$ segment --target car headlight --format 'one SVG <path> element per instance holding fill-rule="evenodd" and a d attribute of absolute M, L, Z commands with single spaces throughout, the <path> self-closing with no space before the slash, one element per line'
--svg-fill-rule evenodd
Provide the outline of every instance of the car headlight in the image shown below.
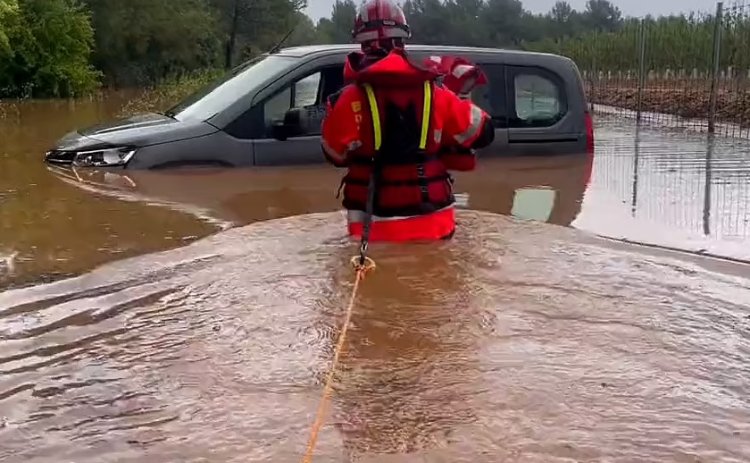
<path fill-rule="evenodd" d="M 73 165 L 79 167 L 100 167 L 123 166 L 129 162 L 136 152 L 136 149 L 129 147 L 116 147 L 97 150 L 83 151 L 76 153 L 73 161 Z"/>

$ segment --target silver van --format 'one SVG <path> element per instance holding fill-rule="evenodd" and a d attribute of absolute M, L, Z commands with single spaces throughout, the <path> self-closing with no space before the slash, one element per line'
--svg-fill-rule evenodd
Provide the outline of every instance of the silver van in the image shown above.
<path fill-rule="evenodd" d="M 320 123 L 324 115 L 326 98 L 344 85 L 343 68 L 347 54 L 359 48 L 353 44 L 292 47 L 258 57 L 234 69 L 218 81 L 198 91 L 163 114 L 151 113 L 81 129 L 64 136 L 45 156 L 46 163 L 81 167 L 147 169 L 202 165 L 236 167 L 325 163 L 320 144 Z M 409 54 L 420 60 L 435 55 L 460 56 L 482 67 L 489 79 L 489 84 L 478 88 L 472 96 L 475 102 L 492 115 L 496 131 L 494 143 L 478 152 L 480 157 L 592 153 L 594 144 L 593 123 L 588 109 L 581 75 L 572 60 L 558 55 L 485 48 L 409 45 Z"/>

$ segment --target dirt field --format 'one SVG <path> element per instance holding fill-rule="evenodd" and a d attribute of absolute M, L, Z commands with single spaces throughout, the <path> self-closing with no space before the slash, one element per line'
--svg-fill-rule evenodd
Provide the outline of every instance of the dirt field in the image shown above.
<path fill-rule="evenodd" d="M 710 103 L 710 81 L 682 80 L 664 80 L 662 81 L 649 81 L 643 91 L 642 110 L 646 112 L 666 113 L 689 118 L 708 118 Z M 750 86 L 732 82 L 720 84 L 717 94 L 717 121 L 739 124 L 744 127 L 750 127 Z M 638 97 L 637 80 L 624 80 L 622 81 L 600 81 L 593 85 L 587 81 L 587 95 L 594 103 L 613 106 L 631 110 L 637 110 Z"/>

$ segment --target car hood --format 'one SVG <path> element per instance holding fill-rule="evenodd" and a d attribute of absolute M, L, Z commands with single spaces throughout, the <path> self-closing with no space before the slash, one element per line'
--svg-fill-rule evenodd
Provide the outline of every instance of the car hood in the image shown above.
<path fill-rule="evenodd" d="M 68 134 L 60 140 L 56 149 L 63 150 L 74 150 L 88 147 L 93 144 L 144 146 L 169 142 L 204 136 L 217 131 L 216 127 L 201 121 L 179 121 L 164 115 L 153 113 L 146 113 L 122 119 L 107 122 L 87 127 Z"/>

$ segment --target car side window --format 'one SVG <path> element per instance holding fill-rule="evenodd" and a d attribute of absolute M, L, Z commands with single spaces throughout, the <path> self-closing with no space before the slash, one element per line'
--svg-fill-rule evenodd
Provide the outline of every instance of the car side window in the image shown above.
<path fill-rule="evenodd" d="M 292 106 L 291 91 L 291 86 L 287 86 L 266 101 L 263 105 L 263 117 L 265 128 L 267 133 L 275 120 L 283 120 L 286 113 Z"/>
<path fill-rule="evenodd" d="M 295 90 L 294 95 L 294 99 L 292 102 L 293 107 L 304 107 L 313 106 L 317 104 L 322 74 L 321 72 L 316 72 L 296 82 L 294 85 Z"/>
<path fill-rule="evenodd" d="M 264 131 L 266 138 L 271 138 L 273 133 L 273 124 L 283 120 L 287 111 L 292 108 L 305 108 L 304 130 L 301 136 L 311 136 L 320 134 L 320 128 L 325 111 L 325 106 L 328 96 L 339 90 L 343 85 L 343 64 L 325 67 L 295 81 L 266 100 L 262 105 Z"/>
<path fill-rule="evenodd" d="M 512 90 L 512 109 L 510 121 L 511 127 L 549 127 L 558 122 L 567 113 L 567 105 L 564 88 L 561 81 L 557 76 L 546 70 L 531 67 L 527 68 L 518 67 L 513 69 Z"/>
<path fill-rule="evenodd" d="M 507 117 L 508 113 L 506 91 L 505 66 L 501 64 L 478 63 L 478 64 L 487 77 L 488 82 L 484 85 L 478 86 L 473 90 L 471 95 L 472 101 L 492 116 L 495 127 L 500 128 L 507 127 Z"/>
<path fill-rule="evenodd" d="M 294 107 L 304 107 L 314 105 L 317 99 L 320 77 L 321 73 L 319 71 L 299 79 L 275 93 L 262 104 L 263 119 L 265 136 L 269 138 L 273 136 L 273 124 L 283 121 L 287 111 Z"/>
<path fill-rule="evenodd" d="M 327 95 L 336 92 L 343 84 L 343 65 L 321 67 L 299 78 L 278 90 L 273 94 L 260 101 L 255 102 L 252 107 L 239 116 L 225 127 L 224 131 L 231 136 L 240 139 L 254 139 L 273 138 L 273 124 L 284 120 L 287 112 L 293 107 L 305 108 L 312 117 L 307 119 L 307 125 L 312 129 L 310 135 L 320 131 L 316 125 L 320 125 L 316 120 L 321 118 L 320 113 L 324 113 Z"/>

